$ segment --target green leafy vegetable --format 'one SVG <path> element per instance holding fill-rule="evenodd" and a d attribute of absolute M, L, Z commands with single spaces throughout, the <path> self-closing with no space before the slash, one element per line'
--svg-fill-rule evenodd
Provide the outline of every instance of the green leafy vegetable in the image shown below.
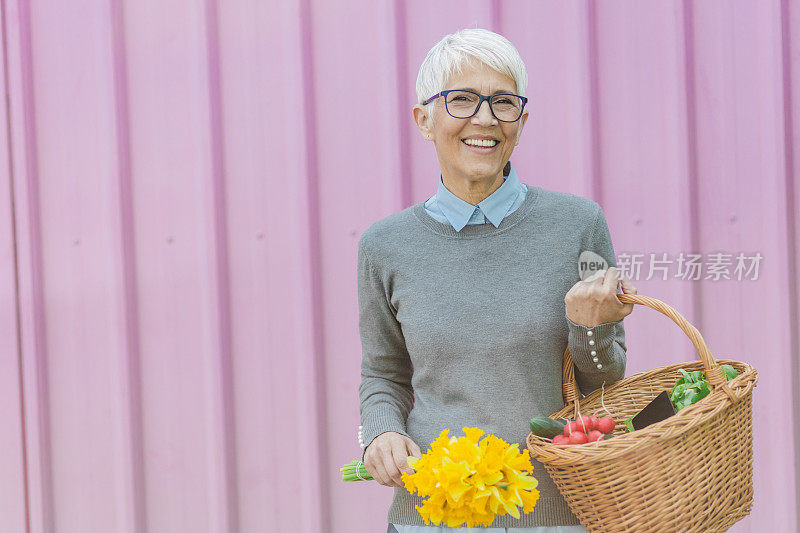
<path fill-rule="evenodd" d="M 531 431 L 535 435 L 551 439 L 557 435 L 563 433 L 566 424 L 564 420 L 556 420 L 546 417 L 538 417 L 531 419 L 530 424 Z"/>
<path fill-rule="evenodd" d="M 634 428 L 632 424 L 632 419 L 637 415 L 634 415 L 625 421 L 626 431 L 627 432 L 633 432 Z"/>
<path fill-rule="evenodd" d="M 721 367 L 725 375 L 726 379 L 726 380 L 730 380 L 734 378 L 738 375 L 737 371 L 730 365 L 724 364 L 725 365 L 721 365 Z"/>
<path fill-rule="evenodd" d="M 704 372 L 700 371 L 687 372 L 685 369 L 678 369 L 682 376 L 678 379 L 669 394 L 671 400 L 677 412 L 707 396 L 710 392 L 710 386 Z M 726 380 L 732 379 L 738 375 L 735 369 L 729 365 L 721 365 Z"/>

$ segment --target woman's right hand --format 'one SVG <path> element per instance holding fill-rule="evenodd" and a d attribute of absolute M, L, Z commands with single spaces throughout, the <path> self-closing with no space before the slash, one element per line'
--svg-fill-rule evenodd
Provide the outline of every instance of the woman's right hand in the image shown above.
<path fill-rule="evenodd" d="M 407 460 L 407 456 L 421 457 L 420 448 L 408 437 L 397 432 L 389 431 L 381 434 L 368 445 L 364 455 L 364 466 L 373 478 L 382 485 L 400 487 L 404 486 L 401 476 L 401 472 L 414 473 L 413 469 L 409 466 Z"/>

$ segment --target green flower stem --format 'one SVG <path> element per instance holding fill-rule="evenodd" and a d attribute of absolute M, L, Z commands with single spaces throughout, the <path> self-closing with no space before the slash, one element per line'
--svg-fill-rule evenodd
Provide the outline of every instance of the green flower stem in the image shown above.
<path fill-rule="evenodd" d="M 363 464 L 356 460 L 355 460 L 345 465 L 340 468 L 343 477 L 343 481 L 355 481 L 372 480 L 374 479 L 365 468 Z"/>

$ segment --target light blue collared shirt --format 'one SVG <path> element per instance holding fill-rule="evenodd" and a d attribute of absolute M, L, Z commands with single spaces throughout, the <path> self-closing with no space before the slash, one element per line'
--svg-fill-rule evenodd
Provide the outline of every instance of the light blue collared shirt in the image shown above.
<path fill-rule="evenodd" d="M 441 176 L 436 194 L 427 200 L 424 205 L 426 212 L 433 218 L 442 223 L 452 225 L 455 230 L 459 231 L 469 224 L 483 224 L 490 221 L 497 228 L 502 220 L 521 206 L 527 195 L 528 190 L 526 185 L 520 181 L 512 164 L 508 176 L 504 178 L 504 183 L 494 192 L 475 206 L 460 198 L 447 189 L 443 183 Z"/>

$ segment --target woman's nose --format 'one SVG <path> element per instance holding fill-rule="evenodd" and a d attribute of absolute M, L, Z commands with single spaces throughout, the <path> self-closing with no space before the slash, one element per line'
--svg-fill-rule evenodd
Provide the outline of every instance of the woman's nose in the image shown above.
<path fill-rule="evenodd" d="M 475 115 L 472 116 L 473 123 L 480 124 L 491 124 L 497 121 L 496 120 L 491 111 L 488 100 L 487 100 L 480 103 L 479 107 Z"/>

